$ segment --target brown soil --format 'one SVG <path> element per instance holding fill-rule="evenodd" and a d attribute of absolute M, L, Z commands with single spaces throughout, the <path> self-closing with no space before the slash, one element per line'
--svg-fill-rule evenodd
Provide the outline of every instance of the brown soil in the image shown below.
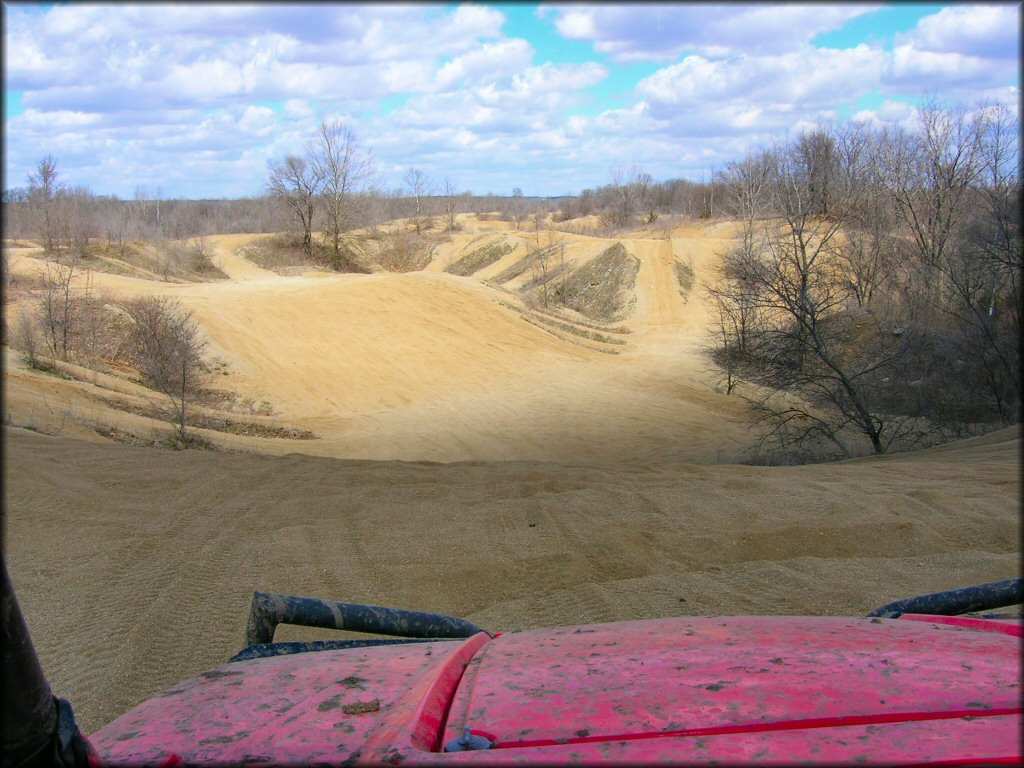
<path fill-rule="evenodd" d="M 698 290 L 681 297 L 675 263 L 691 263 L 698 282 L 714 264 L 728 229 L 675 230 L 669 240 L 623 239 L 627 253 L 639 262 L 620 355 L 603 354 L 524 321 L 510 294 L 480 282 L 518 259 L 512 255 L 468 278 L 442 274 L 452 255 L 481 233 L 509 228 L 491 221 L 439 248 L 426 272 L 400 275 L 273 274 L 234 253 L 252 236 L 215 237 L 217 266 L 231 278 L 217 283 L 170 284 L 115 275 L 94 275 L 94 286 L 115 295 L 169 293 L 193 310 L 227 372 L 217 383 L 247 401 L 270 404 L 279 422 L 317 433 L 318 440 L 288 440 L 200 431 L 203 438 L 236 452 L 172 451 L 116 443 L 97 435 L 91 424 L 147 435 L 159 424 L 139 414 L 111 411 L 95 400 L 95 384 L 28 371 L 16 353 L 6 357 L 6 422 L 62 435 L 44 435 L 17 426 L 4 428 L 6 559 L 41 660 L 57 694 L 71 699 L 86 733 L 162 689 L 223 662 L 241 647 L 252 589 L 450 612 L 495 630 L 687 614 L 861 614 L 898 597 L 1018 575 L 1021 435 L 1017 428 L 921 452 L 826 465 L 784 468 L 731 465 L 751 442 L 737 399 L 719 395 L 700 347 L 708 317 Z M 581 265 L 611 244 L 567 234 L 571 256 Z M 325 637 L 285 626 L 277 639 Z M 31 266 L 31 255 L 14 254 L 12 270 Z"/>

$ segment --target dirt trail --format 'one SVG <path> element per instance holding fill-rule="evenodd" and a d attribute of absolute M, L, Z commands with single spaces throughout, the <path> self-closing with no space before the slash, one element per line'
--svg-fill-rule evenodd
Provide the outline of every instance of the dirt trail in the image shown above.
<path fill-rule="evenodd" d="M 651 329 L 666 329 L 673 335 L 680 331 L 695 329 L 686 327 L 686 322 L 689 318 L 680 293 L 678 280 L 675 271 L 675 258 L 673 244 L 670 240 L 627 240 L 627 248 L 642 262 L 637 278 L 637 307 L 630 324 L 634 329 L 648 329 L 642 341 L 650 341 Z"/>
<path fill-rule="evenodd" d="M 213 264 L 227 275 L 229 279 L 237 281 L 246 280 L 272 279 L 277 277 L 276 273 L 258 266 L 249 260 L 235 253 L 239 247 L 253 241 L 252 235 L 219 235 L 208 238 L 213 246 Z"/>

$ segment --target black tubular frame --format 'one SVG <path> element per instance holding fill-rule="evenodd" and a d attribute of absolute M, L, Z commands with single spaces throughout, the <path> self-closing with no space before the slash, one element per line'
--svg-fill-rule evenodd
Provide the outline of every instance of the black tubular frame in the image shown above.
<path fill-rule="evenodd" d="M 430 639 L 467 638 L 485 630 L 464 619 L 431 613 L 286 595 L 256 591 L 253 597 L 246 634 L 246 646 L 271 643 L 277 626 L 281 624 L 288 624 L 409 638 Z"/>
<path fill-rule="evenodd" d="M 1013 578 L 1000 581 L 918 596 L 892 602 L 873 610 L 868 616 L 894 618 L 904 613 L 940 615 L 955 615 L 986 610 L 1024 603 L 1024 578 Z"/>

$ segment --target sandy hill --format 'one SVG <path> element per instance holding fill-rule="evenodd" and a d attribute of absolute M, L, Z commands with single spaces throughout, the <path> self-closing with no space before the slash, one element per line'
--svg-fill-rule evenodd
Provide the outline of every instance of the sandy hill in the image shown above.
<path fill-rule="evenodd" d="M 7 423 L 62 433 L 54 436 L 5 427 L 6 557 L 41 658 L 57 693 L 71 699 L 87 732 L 179 679 L 221 663 L 241 647 L 251 590 L 260 589 L 446 612 L 467 617 L 494 630 L 679 614 L 769 613 L 858 614 L 901 596 L 1004 578 L 1019 573 L 1020 433 L 1015 429 L 917 453 L 807 467 L 756 467 L 731 464 L 751 441 L 735 398 L 721 396 L 700 349 L 708 319 L 698 291 L 680 290 L 679 262 L 700 280 L 715 262 L 729 227 L 680 229 L 667 239 L 622 238 L 622 253 L 605 256 L 616 241 L 565 235 L 566 278 L 591 275 L 588 266 L 619 270 L 622 294 L 604 296 L 621 316 L 611 321 L 526 303 L 519 289 L 539 272 L 533 266 L 511 277 L 530 250 L 520 234 L 491 222 L 439 246 L 426 270 L 405 274 L 342 275 L 313 272 L 285 277 L 261 269 L 236 252 L 251 236 L 216 237 L 216 263 L 229 280 L 178 284 L 96 273 L 93 285 L 113 295 L 172 294 L 193 311 L 223 366 L 219 386 L 273 407 L 272 421 L 317 433 L 318 440 L 285 440 L 210 432 L 210 439 L 237 452 L 169 451 L 111 443 L 88 428 L 95 421 L 142 433 L 156 422 L 102 405 L 97 396 L 137 396 L 129 383 L 110 377 L 63 379 L 26 369 L 17 354 L 8 354 L 5 378 Z M 32 253 L 12 253 L 12 271 L 33 269 Z M 281 639 L 323 636 L 284 627 Z M 469 256 L 463 276 L 448 270 Z M 491 241 L 512 246 L 481 253 Z"/>
<path fill-rule="evenodd" d="M 514 459 L 597 463 L 648 462 L 667 459 L 706 463 L 737 458 L 750 441 L 738 401 L 715 393 L 715 377 L 699 351 L 706 321 L 698 290 L 684 297 L 676 275 L 676 261 L 703 272 L 724 240 L 712 231 L 693 230 L 667 240 L 622 240 L 622 252 L 639 266 L 636 275 L 623 283 L 623 322 L 602 322 L 568 309 L 559 315 L 552 285 L 550 307 L 526 308 L 517 291 L 531 270 L 502 282 L 494 280 L 527 254 L 529 235 L 498 233 L 512 248 L 507 256 L 467 277 L 450 274 L 443 269 L 496 238 L 491 229 L 458 235 L 439 250 L 425 272 L 350 275 L 315 272 L 285 278 L 256 266 L 236 253 L 252 236 L 214 237 L 216 264 L 231 280 L 179 285 L 103 273 L 92 274 L 93 289 L 115 296 L 162 293 L 178 298 L 195 316 L 210 341 L 210 355 L 226 363 L 228 375 L 215 383 L 253 401 L 272 405 L 277 422 L 316 433 L 320 439 L 297 441 L 205 435 L 228 447 L 278 454 L 298 452 L 347 458 L 449 461 Z M 103 422 L 138 432 L 153 428 L 130 415 L 98 411 L 89 387 L 28 371 L 15 355 L 8 358 L 8 410 L 15 424 L 29 424 L 47 432 L 72 430 L 75 421 Z M 564 234 L 566 261 L 581 273 L 615 242 Z M 15 272 L 39 268 L 32 257 L 23 253 L 11 260 Z"/>

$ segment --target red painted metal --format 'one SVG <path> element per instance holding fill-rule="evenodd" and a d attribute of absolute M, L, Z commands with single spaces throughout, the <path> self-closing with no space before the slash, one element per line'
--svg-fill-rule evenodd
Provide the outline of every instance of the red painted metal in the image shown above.
<path fill-rule="evenodd" d="M 993 621 L 980 618 L 965 616 L 939 616 L 920 614 L 901 614 L 899 618 L 905 620 L 927 622 L 987 631 L 1001 632 L 1016 637 L 1024 637 L 1024 626 L 1018 623 L 1003 621 Z"/>
<path fill-rule="evenodd" d="M 691 617 L 507 633 L 491 639 L 481 632 L 468 640 L 316 652 L 230 663 L 185 682 L 130 711 L 91 737 L 107 763 L 230 762 L 433 765 L 466 763 L 494 765 L 608 762 L 617 764 L 686 763 L 850 763 L 946 765 L 1021 760 L 1020 639 L 998 630 L 1012 623 L 977 620 L 962 626 L 914 616 L 911 620 L 789 617 Z M 443 754 L 443 746 L 461 736 L 465 727 L 493 742 L 492 750 Z"/>

